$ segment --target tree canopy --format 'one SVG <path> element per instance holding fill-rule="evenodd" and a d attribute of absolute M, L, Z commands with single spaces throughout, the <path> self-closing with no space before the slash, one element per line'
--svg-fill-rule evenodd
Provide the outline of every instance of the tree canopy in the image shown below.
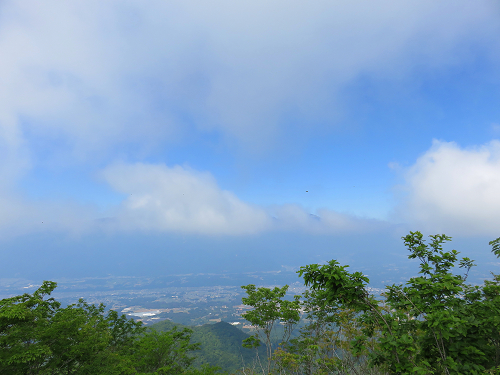
<path fill-rule="evenodd" d="M 420 260 L 419 276 L 410 278 L 405 284 L 387 286 L 382 300 L 376 298 L 367 291 L 368 278 L 358 272 L 350 273 L 347 266 L 342 266 L 334 260 L 325 265 L 314 264 L 302 267 L 299 272 L 304 278 L 305 284 L 315 291 L 322 291 L 329 305 L 356 311 L 356 320 L 362 328 L 351 343 L 352 353 L 358 354 L 365 350 L 369 340 L 375 338 L 377 343 L 369 352 L 371 366 L 379 366 L 392 374 L 479 374 L 500 368 L 500 276 L 493 274 L 493 280 L 486 280 L 482 286 L 466 284 L 469 271 L 476 264 L 467 257 L 459 259 L 457 250 L 443 251 L 443 244 L 452 239 L 445 235 L 431 235 L 428 244 L 420 232 L 411 232 L 402 239 L 410 253 L 408 258 Z M 489 242 L 495 255 L 500 256 L 499 239 Z M 456 268 L 464 270 L 459 274 L 454 273 Z"/>
<path fill-rule="evenodd" d="M 270 332 L 287 310 L 287 315 L 295 318 L 295 312 L 302 311 L 307 323 L 301 328 L 299 336 L 289 341 L 285 340 L 271 353 L 267 371 L 283 374 L 473 374 L 500 373 L 500 275 L 492 274 L 492 279 L 484 281 L 484 285 L 472 285 L 467 283 L 468 272 L 475 266 L 474 261 L 466 257 L 459 259 L 457 250 L 445 251 L 444 244 L 452 239 L 444 234 L 431 235 L 428 243 L 421 232 L 411 232 L 402 238 L 409 253 L 408 258 L 420 260 L 419 275 L 402 284 L 389 285 L 381 296 L 372 295 L 368 289 L 369 278 L 360 272 L 349 272 L 348 267 L 334 260 L 322 265 L 313 264 L 302 267 L 298 272 L 309 289 L 301 297 L 295 296 L 293 302 L 284 300 L 286 289 L 257 288 L 253 285 L 246 286 L 248 297 L 242 300 L 255 308 L 245 314 L 245 318 L 260 329 L 265 339 L 270 337 Z M 494 254 L 500 258 L 500 238 L 490 242 Z"/>
<path fill-rule="evenodd" d="M 152 330 L 146 331 L 142 324 L 112 310 L 106 311 L 105 306 L 88 304 L 83 300 L 63 308 L 59 302 L 49 296 L 56 287 L 56 282 L 46 281 L 33 293 L 0 300 L 0 374 L 42 374 L 127 374 L 198 375 L 215 373 L 216 369 L 210 366 L 199 369 L 191 367 L 194 357 L 189 354 L 199 348 L 199 344 L 191 343 L 191 331 L 187 328 L 179 330 L 175 327 L 169 331 L 159 332 Z"/>

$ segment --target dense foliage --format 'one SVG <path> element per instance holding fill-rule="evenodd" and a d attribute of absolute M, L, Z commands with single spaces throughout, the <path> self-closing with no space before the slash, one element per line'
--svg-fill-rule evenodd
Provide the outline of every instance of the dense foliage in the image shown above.
<path fill-rule="evenodd" d="M 283 343 L 272 355 L 268 372 L 287 374 L 471 374 L 500 373 L 500 276 L 493 274 L 492 280 L 486 280 L 482 286 L 466 284 L 468 274 L 474 263 L 468 258 L 459 259 L 457 250 L 443 251 L 443 244 L 452 239 L 444 235 L 432 235 L 428 244 L 420 232 L 411 232 L 402 239 L 410 253 L 408 258 L 420 260 L 419 276 L 411 278 L 404 284 L 387 286 L 382 298 L 377 298 L 368 292 L 369 279 L 360 272 L 350 272 L 335 260 L 323 265 L 314 264 L 303 267 L 299 272 L 310 289 L 303 297 L 300 305 L 306 315 L 307 323 L 298 338 Z M 282 307 L 290 307 L 290 302 L 286 303 L 282 295 L 272 303 L 255 303 L 255 287 L 246 287 L 249 294 L 248 302 L 255 308 L 251 316 L 269 317 L 261 320 L 251 320 L 264 333 L 271 325 L 270 320 L 278 321 Z M 490 242 L 493 253 L 500 258 L 500 238 Z M 260 288 L 259 293 L 263 296 L 272 296 L 272 291 Z M 463 270 L 462 274 L 454 274 L 457 267 Z"/>
<path fill-rule="evenodd" d="M 41 287 L 33 293 L 0 300 L 0 374 L 34 374 L 129 374 L 198 375 L 215 373 L 215 369 L 206 366 L 201 370 L 196 370 L 191 366 L 194 358 L 189 354 L 199 348 L 199 344 L 191 343 L 191 330 L 185 328 L 180 330 L 176 328 L 164 332 L 148 331 L 139 323 L 125 317 L 112 310 L 106 313 L 104 305 L 91 305 L 82 300 L 75 304 L 62 308 L 60 302 L 48 297 L 57 285 L 53 282 L 45 281 Z"/>
<path fill-rule="evenodd" d="M 247 305 L 254 307 L 254 309 L 242 314 L 242 316 L 258 328 L 255 334 L 244 341 L 244 346 L 248 348 L 256 348 L 260 346 L 260 342 L 264 342 L 266 347 L 266 357 L 267 361 L 266 370 L 269 374 L 272 368 L 272 361 L 273 347 L 271 337 L 274 326 L 277 322 L 282 324 L 284 328 L 282 337 L 280 341 L 286 343 L 290 337 L 292 331 L 294 327 L 300 320 L 299 308 L 300 308 L 299 296 L 297 296 L 291 301 L 284 299 L 288 288 L 288 284 L 281 288 L 277 287 L 271 289 L 262 287 L 257 288 L 252 284 L 241 287 L 246 290 L 247 297 L 242 298 L 242 302 Z"/>
<path fill-rule="evenodd" d="M 235 372 L 243 367 L 253 367 L 255 362 L 266 359 L 266 352 L 265 348 L 261 347 L 255 350 L 242 347 L 242 341 L 250 336 L 226 321 L 217 323 L 191 327 L 192 331 L 191 338 L 192 342 L 200 343 L 200 348 L 192 352 L 195 357 L 193 364 L 196 367 L 200 367 L 204 363 L 221 368 L 226 371 L 231 372 Z M 184 327 L 180 324 L 165 320 L 150 326 L 150 328 L 160 331 L 168 331 L 176 326 L 180 329 Z"/>

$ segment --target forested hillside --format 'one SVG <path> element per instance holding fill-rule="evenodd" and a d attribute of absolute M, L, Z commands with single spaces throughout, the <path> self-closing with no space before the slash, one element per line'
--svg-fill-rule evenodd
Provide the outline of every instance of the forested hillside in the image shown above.
<path fill-rule="evenodd" d="M 193 332 L 191 338 L 191 342 L 196 343 L 200 343 L 200 349 L 193 352 L 196 357 L 194 365 L 198 367 L 206 363 L 213 366 L 217 366 L 227 371 L 234 372 L 243 367 L 254 367 L 254 361 L 259 359 L 266 364 L 266 352 L 264 347 L 262 346 L 257 349 L 250 349 L 242 346 L 242 342 L 250 336 L 227 322 L 214 323 L 196 327 L 189 327 Z M 159 331 L 169 331 L 175 326 L 180 327 L 186 327 L 167 320 L 155 324 L 149 327 Z"/>

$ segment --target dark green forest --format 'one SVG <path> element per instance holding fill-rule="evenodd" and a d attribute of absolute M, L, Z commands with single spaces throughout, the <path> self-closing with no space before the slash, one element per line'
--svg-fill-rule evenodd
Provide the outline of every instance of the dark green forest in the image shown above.
<path fill-rule="evenodd" d="M 47 280 L 34 292 L 0 300 L 0 374 L 162 374 L 166 375 L 253 374 L 318 374 L 500 374 L 500 276 L 495 274 L 481 285 L 467 284 L 468 275 L 475 263 L 468 257 L 460 258 L 457 250 L 445 251 L 443 247 L 451 238 L 445 235 L 431 235 L 427 241 L 420 232 L 410 232 L 403 240 L 409 259 L 419 260 L 419 274 L 404 283 L 387 286 L 381 297 L 369 294 L 369 279 L 360 272 L 349 272 L 348 267 L 333 260 L 323 265 L 313 264 L 301 267 L 299 273 L 308 289 L 303 295 L 287 296 L 288 286 L 267 288 L 251 285 L 241 286 L 247 293 L 241 302 L 254 308 L 241 315 L 256 328 L 251 336 L 224 322 L 196 327 L 188 327 L 166 321 L 147 327 L 101 305 L 88 304 L 83 300 L 65 307 L 50 296 L 57 284 Z M 494 254 L 500 258 L 500 238 L 490 242 Z"/>
<path fill-rule="evenodd" d="M 248 339 L 249 335 L 243 332 L 239 329 L 226 322 L 218 322 L 218 323 L 192 327 L 188 327 L 192 330 L 191 341 L 201 344 L 199 349 L 192 352 L 196 359 L 192 362 L 195 367 L 200 367 L 204 364 L 208 364 L 215 367 L 219 367 L 230 372 L 235 372 L 243 367 L 252 367 L 257 359 L 257 355 L 256 350 L 243 347 L 242 344 L 243 340 Z M 188 328 L 185 326 L 166 320 L 150 326 L 150 328 L 161 332 L 169 331 L 175 327 L 180 328 Z M 266 359 L 266 352 L 263 346 L 258 348 L 258 357 L 264 360 Z"/>

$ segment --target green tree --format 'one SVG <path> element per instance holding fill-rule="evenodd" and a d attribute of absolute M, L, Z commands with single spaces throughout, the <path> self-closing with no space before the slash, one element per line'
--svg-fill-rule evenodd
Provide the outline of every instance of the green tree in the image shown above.
<path fill-rule="evenodd" d="M 367 361 L 367 353 L 376 346 L 376 340 L 367 341 L 367 350 L 353 354 L 349 343 L 356 337 L 360 335 L 363 327 L 357 319 L 355 311 L 343 309 L 338 306 L 328 302 L 327 293 L 322 290 L 307 290 L 302 296 L 302 308 L 305 314 L 304 319 L 306 323 L 301 329 L 298 337 L 291 340 L 288 345 L 275 352 L 274 356 L 282 373 L 291 374 L 303 374 L 307 375 L 318 374 L 349 373 L 366 375 L 384 373 L 376 368 L 369 368 Z"/>
<path fill-rule="evenodd" d="M 47 298 L 56 287 L 56 283 L 45 281 L 39 289 L 33 293 L 0 300 L 0 373 L 17 374 L 84 374 L 105 372 L 109 374 L 125 374 L 134 372 L 133 365 L 127 356 L 136 337 L 144 332 L 141 324 L 120 315 L 114 311 L 105 312 L 105 305 L 91 305 L 82 300 L 75 304 L 62 308 L 60 303 L 52 298 Z"/>
<path fill-rule="evenodd" d="M 136 341 L 135 346 L 134 355 L 133 355 L 135 366 L 140 373 L 152 373 L 166 375 L 176 375 L 181 374 L 190 367 L 195 358 L 189 355 L 189 352 L 196 350 L 200 348 L 199 344 L 194 344 L 190 342 L 192 330 L 186 328 L 179 330 L 175 326 L 169 331 L 159 332 L 153 329 L 147 334 L 142 336 Z"/>
<path fill-rule="evenodd" d="M 46 367 L 53 373 L 65 373 L 86 374 L 99 373 L 104 371 L 109 374 L 123 374 L 134 373 L 134 364 L 129 357 L 137 337 L 143 334 L 145 329 L 140 323 L 119 314 L 113 310 L 106 312 L 104 305 L 93 305 L 81 300 L 77 303 L 57 311 L 49 322 L 42 339 L 50 346 L 52 353 Z"/>
<path fill-rule="evenodd" d="M 257 328 L 255 335 L 243 341 L 245 347 L 255 347 L 259 346 L 261 341 L 265 343 L 267 351 L 267 373 L 271 372 L 272 364 L 273 342 L 272 338 L 273 330 L 277 324 L 283 325 L 283 333 L 278 342 L 284 345 L 288 341 L 293 330 L 300 319 L 300 296 L 295 295 L 292 300 L 286 300 L 285 297 L 289 286 L 287 285 L 281 288 L 277 287 L 272 289 L 263 287 L 256 288 L 253 284 L 241 287 L 247 292 L 247 297 L 242 298 L 242 302 L 246 305 L 254 307 L 253 309 L 241 315 Z"/>
<path fill-rule="evenodd" d="M 323 290 L 329 302 L 357 312 L 357 319 L 364 327 L 350 347 L 355 354 L 365 350 L 370 339 L 376 338 L 377 346 L 370 351 L 371 364 L 384 366 L 392 374 L 479 374 L 499 366 L 500 318 L 500 277 L 496 275 L 482 286 L 466 285 L 467 274 L 474 265 L 472 260 L 465 258 L 458 260 L 458 251 L 443 251 L 443 244 L 451 238 L 444 235 L 430 236 L 431 240 L 428 245 L 420 232 L 411 232 L 402 239 L 410 252 L 409 259 L 420 259 L 420 275 L 411 279 L 403 285 L 388 286 L 383 300 L 378 299 L 368 293 L 366 286 L 369 280 L 359 272 L 351 273 L 334 260 L 323 266 L 314 264 L 302 267 L 299 273 L 313 290 Z M 500 255 L 499 239 L 490 242 L 496 255 Z M 452 269 L 456 266 L 465 270 L 463 275 L 453 274 Z"/>
<path fill-rule="evenodd" d="M 179 330 L 175 328 L 167 332 L 147 331 L 143 324 L 111 310 L 106 312 L 105 306 L 89 304 L 83 300 L 63 308 L 59 302 L 49 296 L 56 286 L 55 282 L 45 281 L 39 289 L 33 293 L 0 300 L 0 374 L 20 374 L 27 375 L 62 374 L 89 375 L 94 374 L 121 375 L 142 373 L 140 374 L 211 375 L 217 371 L 216 367 L 206 366 L 195 370 L 191 365 L 194 358 L 188 354 L 199 348 L 199 344 L 190 343 L 191 330 L 187 329 Z"/>
<path fill-rule="evenodd" d="M 28 294 L 0 300 L 0 373 L 11 373 L 38 374 L 52 354 L 51 348 L 46 341 L 42 339 L 49 320 L 60 307 L 60 303 L 51 298 L 45 299 L 57 285 L 53 282 L 45 282 L 33 295 Z"/>

